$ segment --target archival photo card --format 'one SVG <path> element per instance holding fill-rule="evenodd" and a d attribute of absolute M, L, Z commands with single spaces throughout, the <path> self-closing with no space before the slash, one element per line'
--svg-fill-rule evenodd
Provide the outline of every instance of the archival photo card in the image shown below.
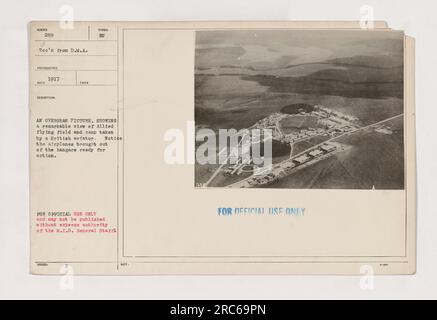
<path fill-rule="evenodd" d="M 134 22 L 77 21 L 71 30 L 53 21 L 36 21 L 29 24 L 29 118 L 31 273 L 41 275 L 73 273 L 77 275 L 305 275 L 313 274 L 356 275 L 366 272 L 389 275 L 414 273 L 416 269 L 416 219 L 414 67 L 414 40 L 375 21 L 375 29 L 362 29 L 359 22 L 234 21 L 230 22 Z"/>

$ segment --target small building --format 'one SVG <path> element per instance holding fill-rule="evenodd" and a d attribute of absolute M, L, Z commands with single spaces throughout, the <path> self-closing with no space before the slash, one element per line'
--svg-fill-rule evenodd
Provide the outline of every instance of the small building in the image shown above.
<path fill-rule="evenodd" d="M 332 152 L 336 150 L 336 146 L 331 144 L 326 144 L 322 146 L 321 145 L 320 149 L 327 153 L 328 153 Z"/>
<path fill-rule="evenodd" d="M 291 163 L 287 163 L 285 167 L 286 170 L 290 170 L 296 167 L 296 166 L 295 164 L 290 162 Z"/>
<path fill-rule="evenodd" d="M 284 170 L 289 170 L 297 166 L 294 163 L 290 162 L 286 162 L 282 164 L 281 163 L 281 168 L 286 169 Z"/>
<path fill-rule="evenodd" d="M 309 154 L 310 156 L 315 158 L 320 156 L 324 153 L 321 150 L 317 149 L 312 151 Z"/>
<path fill-rule="evenodd" d="M 310 159 L 307 155 L 303 155 L 299 157 L 294 159 L 293 161 L 298 164 L 300 165 L 305 163 L 309 161 Z"/>

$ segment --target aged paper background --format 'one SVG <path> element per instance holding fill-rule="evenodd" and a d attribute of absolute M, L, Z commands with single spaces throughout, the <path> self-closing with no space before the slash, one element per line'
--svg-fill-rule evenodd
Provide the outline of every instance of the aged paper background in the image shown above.
<path fill-rule="evenodd" d="M 169 166 L 162 161 L 164 132 L 170 128 L 184 128 L 186 121 L 193 119 L 194 63 L 195 29 L 240 28 L 321 28 L 348 29 L 356 27 L 356 23 L 179 23 L 77 23 L 74 32 L 58 29 L 57 23 L 36 22 L 29 25 L 31 50 L 30 141 L 35 144 L 35 119 L 44 117 L 57 118 L 115 118 L 119 120 L 118 133 L 124 138 L 102 154 L 71 154 L 61 160 L 36 159 L 31 147 L 31 202 L 32 246 L 31 269 L 36 274 L 58 274 L 61 267 L 70 265 L 80 274 L 359 274 L 362 265 L 370 265 L 380 274 L 409 274 L 415 271 L 415 192 L 414 90 L 413 40 L 406 39 L 405 127 L 406 131 L 406 191 L 284 190 L 206 190 L 193 188 L 193 165 Z M 50 211 L 92 211 L 105 215 L 108 223 L 119 230 L 114 234 L 40 234 L 36 232 L 36 213 Z M 35 86 L 42 74 L 34 68 L 52 61 L 69 70 L 102 68 L 108 74 L 78 74 L 102 86 L 61 86 L 57 87 Z M 308 214 L 303 218 L 246 216 L 229 218 L 217 217 L 216 210 L 225 202 L 227 206 L 298 206 L 307 208 Z M 55 39 L 67 39 L 77 42 L 87 39 L 88 57 L 70 59 L 37 53 L 42 43 L 48 43 L 36 29 L 47 28 L 56 30 Z M 98 28 L 107 28 L 110 41 L 102 45 L 97 37 Z M 54 95 L 56 100 L 37 100 L 37 96 Z M 382 22 L 379 30 L 387 30 Z"/>

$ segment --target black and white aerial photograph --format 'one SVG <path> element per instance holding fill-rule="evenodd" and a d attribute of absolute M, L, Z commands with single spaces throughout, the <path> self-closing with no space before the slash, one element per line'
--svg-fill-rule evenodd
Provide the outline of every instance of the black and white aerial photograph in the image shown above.
<path fill-rule="evenodd" d="M 404 190 L 404 34 L 400 32 L 357 30 L 225 30 L 220 31 L 197 31 L 195 55 L 195 119 L 196 133 L 205 129 L 218 135 L 220 130 L 269 130 L 271 134 L 271 167 L 263 173 L 258 164 L 243 156 L 235 161 L 195 162 L 195 186 L 203 188 L 250 188 Z M 219 159 L 223 152 L 231 154 L 229 148 L 222 149 L 217 141 L 214 147 L 207 150 Z M 206 141 L 196 138 L 196 152 Z"/>

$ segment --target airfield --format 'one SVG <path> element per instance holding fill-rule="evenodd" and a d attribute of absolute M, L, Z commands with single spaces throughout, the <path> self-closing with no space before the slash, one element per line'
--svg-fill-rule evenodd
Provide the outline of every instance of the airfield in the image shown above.
<path fill-rule="evenodd" d="M 348 137 L 352 137 L 373 132 L 383 135 L 392 135 L 389 123 L 403 118 L 403 113 L 371 124 L 363 124 L 358 117 L 333 110 L 322 105 L 294 104 L 282 108 L 280 112 L 276 112 L 258 121 L 247 129 L 270 129 L 273 133 L 272 139 L 284 149 L 284 145 L 288 148 L 288 152 L 275 157 L 271 167 L 260 167 L 252 163 L 239 159 L 233 164 L 210 165 L 210 175 L 207 181 L 200 186 L 204 187 L 251 188 L 259 188 L 278 185 L 284 180 L 310 168 L 332 157 L 337 158 L 342 154 L 346 154 L 354 147 L 346 143 Z M 218 150 L 219 154 L 225 150 Z"/>

